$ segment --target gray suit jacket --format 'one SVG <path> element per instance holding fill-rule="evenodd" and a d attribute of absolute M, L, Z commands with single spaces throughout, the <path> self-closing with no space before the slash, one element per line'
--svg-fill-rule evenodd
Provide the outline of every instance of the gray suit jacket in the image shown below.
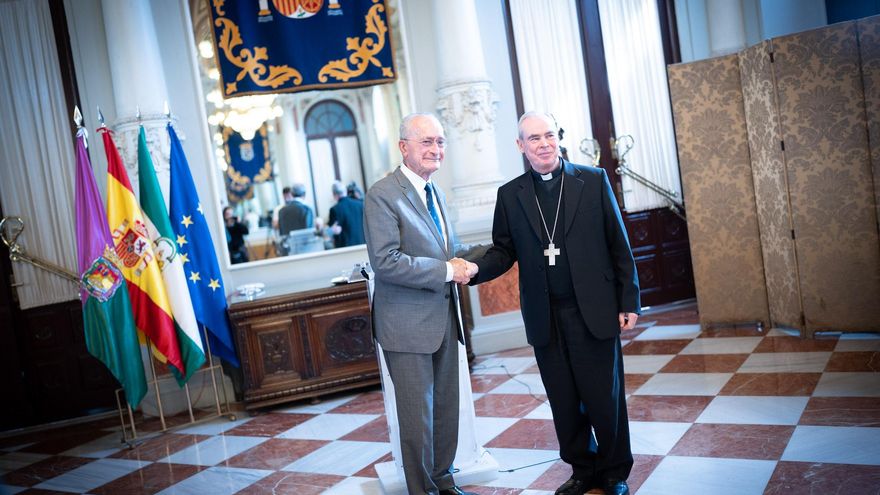
<path fill-rule="evenodd" d="M 440 347 L 450 316 L 450 298 L 458 298 L 457 286 L 452 282 L 446 282 L 446 261 L 456 256 L 456 245 L 444 194 L 436 187 L 438 205 L 444 219 L 449 242 L 444 243 L 417 191 L 399 168 L 371 186 L 365 199 L 364 214 L 365 235 L 370 262 L 375 275 L 375 288 L 373 300 L 373 323 L 376 336 L 383 349 L 396 352 L 433 353 Z M 461 340 L 461 319 L 458 313 L 457 329 Z"/>

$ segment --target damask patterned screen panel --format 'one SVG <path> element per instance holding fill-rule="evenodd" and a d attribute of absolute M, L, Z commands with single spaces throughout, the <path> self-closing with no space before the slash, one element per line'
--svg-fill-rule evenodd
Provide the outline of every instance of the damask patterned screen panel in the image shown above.
<path fill-rule="evenodd" d="M 738 56 L 730 55 L 713 59 L 669 66 L 668 73 L 684 195 L 687 206 L 688 227 L 701 325 L 769 321 L 768 305 L 743 104 Z"/>
<path fill-rule="evenodd" d="M 876 213 L 880 218 L 880 16 L 874 16 L 857 21 L 857 27 L 862 68 L 862 75 L 868 124 L 868 138 L 871 150 L 871 156 L 874 184 Z"/>
<path fill-rule="evenodd" d="M 801 329 L 801 301 L 797 276 L 797 266 L 794 242 L 791 236 L 791 215 L 787 191 L 784 155 L 780 144 L 782 140 L 780 132 L 769 40 L 739 52 L 739 60 L 751 162 L 751 171 L 754 184 L 758 220 L 771 323 Z"/>
<path fill-rule="evenodd" d="M 817 330 L 876 330 L 880 317 L 880 243 L 878 237 L 874 182 L 869 152 L 865 103 L 855 22 L 848 22 L 771 40 L 775 61 L 773 67 L 776 83 L 780 128 L 785 145 L 784 149 L 803 309 L 808 335 Z"/>

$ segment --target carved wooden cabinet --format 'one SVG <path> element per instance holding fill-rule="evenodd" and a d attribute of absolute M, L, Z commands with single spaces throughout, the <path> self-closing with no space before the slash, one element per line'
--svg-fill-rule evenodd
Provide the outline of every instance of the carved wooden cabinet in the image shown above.
<path fill-rule="evenodd" d="M 318 289 L 285 293 L 281 290 L 271 291 L 252 299 L 233 297 L 230 302 L 229 311 L 241 360 L 246 408 L 253 409 L 379 383 L 379 369 L 373 341 L 369 306 L 365 282 Z"/>

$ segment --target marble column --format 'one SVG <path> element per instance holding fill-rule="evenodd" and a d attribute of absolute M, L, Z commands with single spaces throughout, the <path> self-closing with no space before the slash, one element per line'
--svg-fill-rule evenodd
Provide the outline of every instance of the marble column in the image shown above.
<path fill-rule="evenodd" d="M 438 83 L 436 111 L 445 128 L 449 143 L 446 162 L 451 165 L 453 174 L 451 207 L 457 213 L 456 230 L 460 236 L 487 230 L 491 225 L 497 189 L 503 180 L 498 161 L 495 134 L 496 109 L 498 98 L 487 75 L 477 20 L 476 10 L 473 0 L 434 0 L 432 4 L 437 46 Z"/>
<path fill-rule="evenodd" d="M 742 0 L 706 0 L 706 11 L 708 24 L 710 51 L 711 57 L 726 55 L 739 51 L 746 47 L 746 32 L 743 11 Z"/>
<path fill-rule="evenodd" d="M 102 0 L 102 7 L 112 80 L 114 101 L 117 113 L 115 120 L 106 122 L 115 132 L 114 138 L 128 172 L 134 191 L 138 195 L 137 148 L 139 126 L 143 125 L 163 195 L 168 198 L 170 143 L 165 127 L 168 120 L 164 110 L 167 94 L 164 72 L 150 3 L 142 0 Z"/>

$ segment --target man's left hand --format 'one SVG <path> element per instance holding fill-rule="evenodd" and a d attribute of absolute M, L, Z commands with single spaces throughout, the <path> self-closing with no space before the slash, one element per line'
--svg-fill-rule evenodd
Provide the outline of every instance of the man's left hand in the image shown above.
<path fill-rule="evenodd" d="M 619 324 L 621 330 L 629 330 L 634 328 L 636 324 L 638 318 L 638 314 L 634 313 L 619 313 Z"/>

